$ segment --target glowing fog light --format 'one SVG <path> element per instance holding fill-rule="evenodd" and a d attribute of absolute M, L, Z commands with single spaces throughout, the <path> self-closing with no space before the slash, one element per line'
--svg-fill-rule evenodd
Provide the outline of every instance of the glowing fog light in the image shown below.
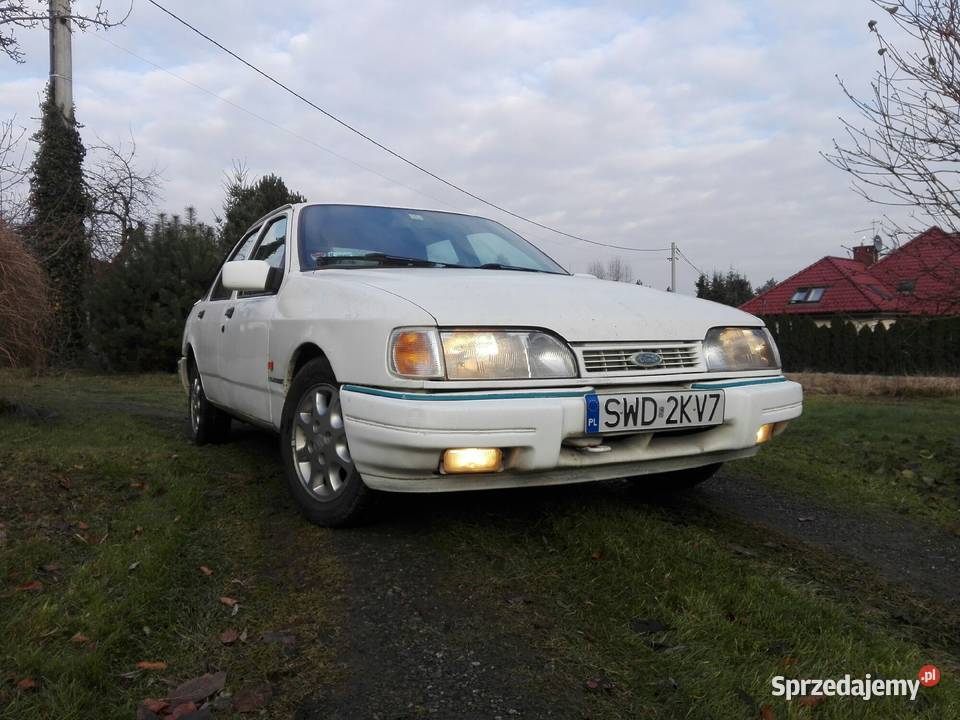
<path fill-rule="evenodd" d="M 453 474 L 495 472 L 500 470 L 502 465 L 502 451 L 497 448 L 458 448 L 445 450 L 442 458 L 441 469 L 443 473 Z"/>
<path fill-rule="evenodd" d="M 773 424 L 764 424 L 756 431 L 756 444 L 763 444 L 770 440 L 773 434 L 774 426 Z"/>

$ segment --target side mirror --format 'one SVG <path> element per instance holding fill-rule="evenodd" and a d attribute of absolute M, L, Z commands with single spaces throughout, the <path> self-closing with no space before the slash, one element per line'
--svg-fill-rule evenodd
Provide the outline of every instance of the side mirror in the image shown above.
<path fill-rule="evenodd" d="M 266 261 L 259 260 L 228 261 L 223 267 L 221 278 L 223 286 L 227 289 L 254 292 L 263 292 L 269 288 L 269 283 L 271 267 Z"/>

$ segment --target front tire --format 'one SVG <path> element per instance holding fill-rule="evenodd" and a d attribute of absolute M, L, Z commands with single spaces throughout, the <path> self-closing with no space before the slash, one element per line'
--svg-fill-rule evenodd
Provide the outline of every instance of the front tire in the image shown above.
<path fill-rule="evenodd" d="M 310 361 L 297 373 L 286 396 L 281 425 L 281 451 L 288 488 L 304 516 L 315 524 L 326 527 L 339 527 L 354 524 L 361 518 L 369 505 L 373 493 L 365 485 L 350 456 L 340 401 L 340 388 L 328 363 L 323 357 Z"/>
<path fill-rule="evenodd" d="M 721 468 L 722 462 L 699 467 L 670 472 L 628 477 L 627 480 L 635 483 L 638 488 L 644 491 L 660 494 L 668 494 L 688 490 L 710 479 Z"/>
<path fill-rule="evenodd" d="M 201 377 L 195 365 L 191 363 L 189 371 L 189 385 L 188 408 L 191 437 L 194 443 L 198 445 L 223 442 L 229 435 L 231 420 L 230 416 L 211 404 L 205 396 Z"/>

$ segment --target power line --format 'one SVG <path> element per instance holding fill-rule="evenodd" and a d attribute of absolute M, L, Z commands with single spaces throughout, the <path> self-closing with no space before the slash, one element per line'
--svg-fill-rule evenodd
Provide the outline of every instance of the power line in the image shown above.
<path fill-rule="evenodd" d="M 316 142 L 309 138 L 287 128 L 227 98 L 199 85 L 148 59 L 129 49 L 118 44 L 107 38 L 104 34 L 94 33 L 92 36 L 178 80 L 275 128 L 291 136 L 309 144 L 330 155 L 387 181 L 408 189 L 413 192 L 454 209 L 462 212 L 462 208 L 456 206 L 435 196 L 379 172 Z"/>
<path fill-rule="evenodd" d="M 677 252 L 682 259 L 692 268 L 700 275 L 707 275 L 695 265 L 678 247 Z"/>
<path fill-rule="evenodd" d="M 623 250 L 638 252 L 662 252 L 665 248 L 638 248 L 602 243 L 563 231 L 514 212 L 466 189 L 444 178 L 387 146 L 309 99 L 231 50 L 210 36 L 154 0 L 147 1 L 173 19 L 266 79 L 348 130 L 361 137 L 385 152 L 445 185 L 486 205 L 517 219 L 563 236 L 589 244 Z"/>

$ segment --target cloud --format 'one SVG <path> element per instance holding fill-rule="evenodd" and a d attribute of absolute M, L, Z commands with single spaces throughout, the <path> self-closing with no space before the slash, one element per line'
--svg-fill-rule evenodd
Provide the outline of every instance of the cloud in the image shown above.
<path fill-rule="evenodd" d="M 871 4 L 812 0 L 799 7 L 768 1 L 451 3 L 431 0 L 411 4 L 373 0 L 268 3 L 168 0 L 171 7 L 264 69 L 389 145 L 456 183 L 515 211 L 599 241 L 639 247 L 667 247 L 673 241 L 703 270 L 741 268 L 758 284 L 770 276 L 785 277 L 809 262 L 859 240 L 852 233 L 882 213 L 847 190 L 847 179 L 818 156 L 840 129 L 835 116 L 848 111 L 833 74 L 865 84 L 877 59 L 864 27 Z M 165 210 L 192 205 L 209 221 L 222 203 L 222 176 L 238 158 L 255 174 L 276 172 L 312 200 L 370 202 L 461 209 L 504 220 L 573 270 L 583 271 L 591 260 L 622 256 L 645 282 L 664 288 L 669 277 L 665 254 L 629 254 L 576 243 L 503 216 L 393 160 L 228 57 L 148 5 L 140 3 L 124 29 L 75 36 L 75 98 L 85 137 L 119 141 L 134 136 L 143 162 L 163 168 Z M 33 118 L 46 70 L 43 31 L 23 34 L 30 61 L 25 65 L 0 64 L 0 113 Z M 279 130 L 112 46 L 117 44 L 285 128 Z M 684 265 L 680 288 L 691 292 L 695 272 Z M 319 144 L 375 171 L 370 173 L 321 150 Z"/>

